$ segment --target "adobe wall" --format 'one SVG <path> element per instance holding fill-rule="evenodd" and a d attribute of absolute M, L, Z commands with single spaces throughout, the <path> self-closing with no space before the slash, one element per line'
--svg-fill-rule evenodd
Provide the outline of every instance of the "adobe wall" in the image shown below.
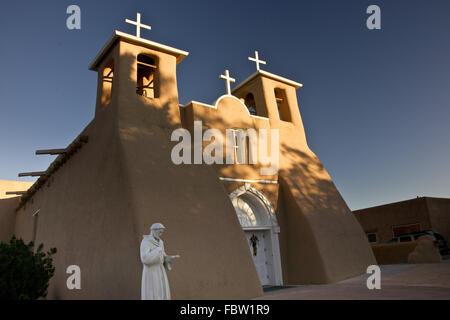
<path fill-rule="evenodd" d="M 33 183 L 33 182 L 14 181 L 6 180 L 0 180 L 0 199 L 4 199 L 17 198 L 17 195 L 6 195 L 6 192 L 13 191 L 25 191 L 29 188 L 30 188 Z"/>
<path fill-rule="evenodd" d="M 427 197 L 426 200 L 428 208 L 429 217 L 431 225 L 431 229 L 436 232 L 440 233 L 446 240 L 450 246 L 450 199 L 430 198 Z"/>
<path fill-rule="evenodd" d="M 442 257 L 440 253 L 439 245 L 433 236 L 429 235 L 421 235 L 416 241 L 417 244 L 413 252 L 408 255 L 408 263 L 414 264 L 423 263 L 442 263 Z"/>
<path fill-rule="evenodd" d="M 9 191 L 25 191 L 34 183 L 30 182 L 10 181 L 4 180 L 0 180 L 0 242 L 8 242 L 14 233 L 14 228 L 16 215 L 15 210 L 19 203 L 19 197 L 15 195 L 6 195 L 5 193 Z"/>
<path fill-rule="evenodd" d="M 9 242 L 14 232 L 15 217 L 15 213 L 14 209 L 16 208 L 19 203 L 18 197 L 13 198 L 5 199 L 0 199 L 0 242 Z"/>
<path fill-rule="evenodd" d="M 432 228 L 428 215 L 428 210 L 426 198 L 419 198 L 385 205 L 359 210 L 355 210 L 353 213 L 366 233 L 377 233 L 378 243 L 385 243 L 394 237 L 393 230 L 393 226 L 406 225 L 419 223 L 422 230 L 428 230 Z"/>
<path fill-rule="evenodd" d="M 89 141 L 59 168 L 25 205 L 17 214 L 16 232 L 26 237 L 35 237 L 37 244 L 44 243 L 46 249 L 56 247 L 58 251 L 54 258 L 55 274 L 51 280 L 47 299 L 140 299 L 140 281 L 139 244 L 135 238 L 136 231 L 129 202 L 129 191 L 124 173 L 121 167 L 121 157 L 118 146 L 117 132 L 114 127 L 113 114 L 110 109 L 105 109 L 82 133 L 89 136 Z M 78 265 L 81 269 L 81 290 L 68 290 L 66 286 L 67 277 L 66 268 L 71 265 Z M 33 218 L 32 214 L 39 209 L 39 214 Z"/>

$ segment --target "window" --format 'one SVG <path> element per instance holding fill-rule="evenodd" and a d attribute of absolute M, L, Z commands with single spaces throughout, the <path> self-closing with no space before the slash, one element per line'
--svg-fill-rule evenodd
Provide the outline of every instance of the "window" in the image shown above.
<path fill-rule="evenodd" d="M 236 164 L 245 164 L 246 152 L 245 147 L 246 149 L 246 144 L 242 145 L 242 143 L 240 140 L 240 131 L 243 129 L 232 129 L 233 138 L 234 158 Z"/>
<path fill-rule="evenodd" d="M 369 233 L 367 234 L 368 240 L 371 243 L 376 243 L 377 241 L 377 234 L 375 233 Z"/>
<path fill-rule="evenodd" d="M 102 77 L 102 85 L 101 102 L 103 106 L 105 106 L 109 104 L 111 100 L 112 92 L 113 81 L 114 71 L 114 63 L 112 59 L 103 70 Z"/>
<path fill-rule="evenodd" d="M 277 105 L 280 120 L 289 122 L 291 121 L 291 117 L 289 107 L 287 103 L 286 92 L 282 89 L 277 88 L 276 90 L 275 88 L 275 97 Z"/>
<path fill-rule="evenodd" d="M 234 164 L 257 164 L 257 143 L 258 145 L 257 133 L 255 129 L 250 128 L 246 130 L 244 129 L 231 129 L 232 134 L 232 138 L 234 153 Z"/>
<path fill-rule="evenodd" d="M 251 115 L 257 115 L 256 106 L 254 97 L 252 93 L 250 93 L 245 96 L 244 103 L 246 106 L 248 110 Z"/>
<path fill-rule="evenodd" d="M 157 68 L 154 59 L 146 55 L 140 54 L 137 58 L 137 80 L 136 93 L 145 97 L 152 98 L 156 97 L 155 87 L 156 75 L 156 70 Z"/>

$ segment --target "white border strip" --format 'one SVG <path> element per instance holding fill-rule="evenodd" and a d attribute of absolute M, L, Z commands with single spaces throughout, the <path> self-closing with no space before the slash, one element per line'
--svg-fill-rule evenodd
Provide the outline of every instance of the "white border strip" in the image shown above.
<path fill-rule="evenodd" d="M 303 87 L 303 84 L 288 79 L 262 70 L 258 70 L 243 81 L 231 90 L 232 94 L 238 90 L 240 88 L 255 78 L 259 74 L 278 81 L 285 83 L 294 87 L 297 89 Z"/>
<path fill-rule="evenodd" d="M 269 118 L 250 114 L 248 109 L 244 103 L 239 99 L 235 96 L 226 94 L 221 96 L 214 102 L 214 105 L 206 104 L 207 103 L 198 102 L 193 100 L 188 103 L 184 105 L 178 105 L 182 108 L 186 108 L 185 107 L 191 104 L 195 104 L 215 109 L 218 109 L 218 104 L 222 99 L 227 97 L 230 98 L 234 99 L 243 106 L 246 111 L 250 117 L 259 119 L 269 121 Z"/>
<path fill-rule="evenodd" d="M 187 56 L 189 52 L 178 49 L 165 45 L 154 42 L 143 38 L 139 38 L 135 36 L 122 32 L 115 30 L 113 34 L 106 44 L 103 47 L 89 66 L 89 70 L 95 70 L 102 59 L 109 49 L 112 47 L 116 40 L 122 38 L 135 43 L 139 45 L 153 49 L 160 50 L 172 54 L 176 55 L 177 59 L 177 64 Z"/>
<path fill-rule="evenodd" d="M 223 181 L 236 182 L 244 182 L 253 183 L 270 184 L 278 184 L 278 181 L 274 180 L 256 180 L 240 179 L 223 177 L 219 177 L 219 180 Z"/>

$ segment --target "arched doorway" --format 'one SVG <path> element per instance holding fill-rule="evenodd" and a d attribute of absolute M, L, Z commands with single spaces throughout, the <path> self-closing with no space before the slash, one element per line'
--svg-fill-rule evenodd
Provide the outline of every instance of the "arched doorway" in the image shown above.
<path fill-rule="evenodd" d="M 254 262 L 260 280 L 262 285 L 283 285 L 282 276 L 278 237 L 279 229 L 274 210 L 267 198 L 260 192 L 254 188 L 248 183 L 237 189 L 229 195 L 247 239 L 247 243 Z"/>

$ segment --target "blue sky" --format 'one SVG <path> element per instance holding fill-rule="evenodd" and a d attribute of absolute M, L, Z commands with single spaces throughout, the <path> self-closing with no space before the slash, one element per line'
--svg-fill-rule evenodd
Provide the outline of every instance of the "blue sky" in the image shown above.
<path fill-rule="evenodd" d="M 210 1 L 152 1 L 2 1 L 0 8 L 0 179 L 34 181 L 16 176 L 20 172 L 45 170 L 54 157 L 33 155 L 36 149 L 66 147 L 93 118 L 96 92 L 96 74 L 86 68 L 115 29 L 134 34 L 134 27 L 124 22 L 124 18 L 135 19 L 137 11 L 141 13 L 143 22 L 152 26 L 152 30 L 142 30 L 142 37 L 188 51 L 190 55 L 179 65 L 177 72 L 180 104 L 194 100 L 209 103 L 225 92 L 225 85 L 218 77 L 226 67 L 238 83 L 254 72 L 255 65 L 246 59 L 257 49 L 268 64 L 262 69 L 305 84 L 297 93 L 309 145 L 323 163 L 352 210 L 421 196 L 450 197 L 450 18 L 450 2 L 445 0 L 411 1 L 320 0 L 310 1 Z M 367 30 L 365 9 L 373 3 L 381 7 L 381 30 Z M 66 25 L 66 7 L 76 3 L 81 9 L 81 30 L 67 30 Z"/>

